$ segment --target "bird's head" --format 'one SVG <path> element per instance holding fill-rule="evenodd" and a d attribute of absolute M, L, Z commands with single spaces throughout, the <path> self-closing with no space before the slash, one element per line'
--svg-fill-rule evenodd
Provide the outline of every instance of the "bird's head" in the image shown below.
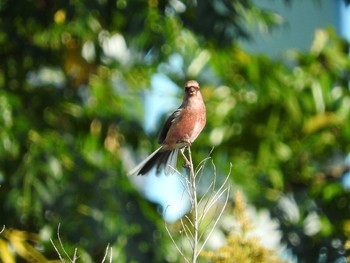
<path fill-rule="evenodd" d="M 200 89 L 198 82 L 194 80 L 191 80 L 187 82 L 185 86 L 185 92 L 188 97 L 195 96 L 199 91 L 199 87 Z"/>

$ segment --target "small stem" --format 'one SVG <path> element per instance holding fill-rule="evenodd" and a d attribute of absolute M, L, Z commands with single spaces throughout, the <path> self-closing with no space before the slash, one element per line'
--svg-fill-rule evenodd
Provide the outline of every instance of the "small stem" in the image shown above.
<path fill-rule="evenodd" d="M 198 217 L 198 204 L 196 188 L 196 175 L 194 171 L 194 169 L 191 152 L 190 145 L 186 148 L 188 149 L 190 166 L 190 186 L 192 206 L 193 224 L 193 246 L 192 263 L 196 263 L 198 255 L 197 256 L 198 244 L 198 239 L 199 233 L 198 224 L 199 226 Z"/>

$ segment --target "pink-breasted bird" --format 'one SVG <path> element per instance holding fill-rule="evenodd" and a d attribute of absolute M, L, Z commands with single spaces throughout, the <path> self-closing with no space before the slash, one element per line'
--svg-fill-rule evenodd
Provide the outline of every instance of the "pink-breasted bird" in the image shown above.
<path fill-rule="evenodd" d="M 158 141 L 161 146 L 150 155 L 130 172 L 129 175 L 146 175 L 154 166 L 157 170 L 156 171 L 157 175 L 163 167 L 165 174 L 169 174 L 174 172 L 176 168 L 177 158 L 179 149 L 188 167 L 189 164 L 183 152 L 184 148 L 191 145 L 201 132 L 206 124 L 206 109 L 199 89 L 200 89 L 198 82 L 194 80 L 191 80 L 186 83 L 183 101 L 180 107 L 174 112 L 170 116 L 165 123 L 159 135 Z"/>

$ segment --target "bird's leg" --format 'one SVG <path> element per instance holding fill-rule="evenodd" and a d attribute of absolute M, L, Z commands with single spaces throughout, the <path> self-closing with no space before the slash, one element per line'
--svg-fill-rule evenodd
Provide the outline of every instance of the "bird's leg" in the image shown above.
<path fill-rule="evenodd" d="M 190 167 L 191 169 L 191 164 L 189 160 L 187 158 L 184 153 L 186 147 L 187 147 L 191 146 L 191 142 L 189 140 L 185 139 L 181 139 L 176 142 L 176 143 L 180 145 L 181 145 L 180 152 L 185 162 L 184 167 L 189 169 Z"/>
<path fill-rule="evenodd" d="M 185 162 L 184 167 L 189 169 L 190 167 L 191 169 L 191 164 L 189 160 L 187 158 L 184 153 L 185 148 L 181 148 L 180 151 L 181 154 Z"/>

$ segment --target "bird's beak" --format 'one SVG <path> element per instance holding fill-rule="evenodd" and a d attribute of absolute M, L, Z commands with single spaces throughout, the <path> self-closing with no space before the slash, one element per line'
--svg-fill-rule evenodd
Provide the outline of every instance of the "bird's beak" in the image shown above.
<path fill-rule="evenodd" d="M 193 87 L 189 87 L 187 90 L 188 94 L 190 95 L 194 95 L 196 91 L 197 90 Z"/>

